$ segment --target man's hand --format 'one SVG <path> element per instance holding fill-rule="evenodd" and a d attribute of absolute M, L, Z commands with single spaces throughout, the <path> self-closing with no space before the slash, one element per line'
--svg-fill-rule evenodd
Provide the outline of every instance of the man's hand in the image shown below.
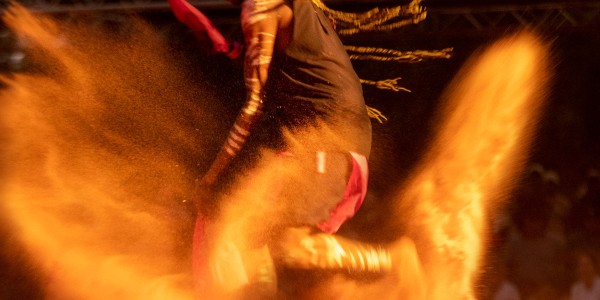
<path fill-rule="evenodd" d="M 199 186 L 213 188 L 219 176 L 219 174 L 218 173 L 213 171 L 213 168 L 211 168 L 202 178 L 199 183 Z"/>
<path fill-rule="evenodd" d="M 215 209 L 216 207 L 216 200 L 215 202 L 216 194 L 215 187 L 218 176 L 212 172 L 208 172 L 201 180 L 196 183 L 193 199 L 193 204 L 196 211 L 206 213 Z"/>

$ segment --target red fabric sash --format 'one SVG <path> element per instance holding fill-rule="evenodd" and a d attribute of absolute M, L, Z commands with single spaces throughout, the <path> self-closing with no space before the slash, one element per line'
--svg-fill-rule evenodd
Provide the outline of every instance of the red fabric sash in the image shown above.
<path fill-rule="evenodd" d="M 329 233 L 335 233 L 345 221 L 353 217 L 362 205 L 367 192 L 368 174 L 368 169 L 367 160 L 365 156 L 352 152 L 350 152 L 352 159 L 352 168 L 349 180 L 347 184 L 343 198 L 331 212 L 330 210 L 330 218 L 319 223 L 317 227 L 324 232 Z"/>
<path fill-rule="evenodd" d="M 191 30 L 199 41 L 206 41 L 208 38 L 212 44 L 212 49 L 214 53 L 222 53 L 233 59 L 237 58 L 241 53 L 241 45 L 238 43 L 229 43 L 226 38 L 222 35 L 210 20 L 201 12 L 185 0 L 168 0 L 170 7 L 177 19 L 191 29 Z"/>

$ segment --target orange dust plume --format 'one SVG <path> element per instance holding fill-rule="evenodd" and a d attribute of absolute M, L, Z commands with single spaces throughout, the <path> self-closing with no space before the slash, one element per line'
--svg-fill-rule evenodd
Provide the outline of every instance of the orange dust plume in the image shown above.
<path fill-rule="evenodd" d="M 216 110 L 209 103 L 215 102 L 214 92 L 202 86 L 192 86 L 186 78 L 184 68 L 159 33 L 143 22 L 133 17 L 117 32 L 80 19 L 60 20 L 32 14 L 21 6 L 13 4 L 4 12 L 3 19 L 26 47 L 33 66 L 26 72 L 2 77 L 6 87 L 0 90 L 2 110 L 2 128 L 6 142 L 2 159 L 6 166 L 1 193 L 5 217 L 34 262 L 46 299 L 191 299 L 191 235 L 193 219 L 189 204 L 194 180 L 198 178 L 198 165 L 207 159 L 202 149 L 212 140 Z"/>
<path fill-rule="evenodd" d="M 406 235 L 415 241 L 418 254 L 423 266 L 426 289 L 426 299 L 475 299 L 473 284 L 478 274 L 487 237 L 487 221 L 494 209 L 502 209 L 502 204 L 517 180 L 529 152 L 531 142 L 542 110 L 549 77 L 548 47 L 531 33 L 521 33 L 497 41 L 469 61 L 448 88 L 443 109 L 440 114 L 439 128 L 429 150 L 419 167 L 397 195 L 398 210 L 394 214 L 407 230 Z"/>

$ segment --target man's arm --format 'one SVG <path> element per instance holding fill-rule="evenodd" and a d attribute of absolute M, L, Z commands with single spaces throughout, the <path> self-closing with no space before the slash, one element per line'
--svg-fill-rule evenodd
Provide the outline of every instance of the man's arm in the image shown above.
<path fill-rule="evenodd" d="M 246 51 L 244 73 L 247 92 L 246 101 L 230 132 L 227 139 L 209 170 L 204 177 L 202 184 L 212 186 L 226 167 L 242 148 L 255 125 L 262 115 L 264 87 L 266 83 L 271 60 L 273 54 L 279 19 L 276 9 L 268 9 L 264 11 L 256 11 L 257 5 L 244 5 L 242 12 L 242 22 L 246 43 Z M 256 0 L 246 0 L 251 2 Z"/>

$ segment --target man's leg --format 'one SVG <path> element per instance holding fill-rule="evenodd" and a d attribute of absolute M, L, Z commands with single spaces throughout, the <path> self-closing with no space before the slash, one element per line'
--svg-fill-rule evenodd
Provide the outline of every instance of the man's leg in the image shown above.
<path fill-rule="evenodd" d="M 350 273 L 369 274 L 385 274 L 392 270 L 392 260 L 390 252 L 385 246 L 363 243 L 327 233 L 314 233 L 307 227 L 287 228 L 273 247 L 274 260 L 282 266 L 295 269 L 313 269 L 337 271 L 346 271 Z"/>
<path fill-rule="evenodd" d="M 268 247 L 266 246 L 250 250 L 245 253 L 245 267 L 248 278 L 248 283 L 241 293 L 243 294 L 238 297 L 240 299 L 275 299 L 277 295 L 277 276 L 272 256 Z"/>
<path fill-rule="evenodd" d="M 343 294 L 352 296 L 338 299 L 359 299 L 380 298 L 380 293 L 384 291 L 386 299 L 413 299 L 418 300 L 425 299 L 426 293 L 426 287 L 420 259 L 413 241 L 408 238 L 404 237 L 389 245 L 380 245 L 364 243 L 326 233 L 315 233 L 305 228 L 291 228 L 287 230 L 274 248 L 273 255 L 276 263 L 289 270 L 304 270 L 304 272 L 319 272 L 326 271 L 330 274 L 338 274 L 333 277 L 323 278 L 314 287 L 317 294 L 326 298 L 330 295 L 338 297 Z M 291 291 L 301 291 L 305 288 L 301 285 L 300 289 Z"/>

